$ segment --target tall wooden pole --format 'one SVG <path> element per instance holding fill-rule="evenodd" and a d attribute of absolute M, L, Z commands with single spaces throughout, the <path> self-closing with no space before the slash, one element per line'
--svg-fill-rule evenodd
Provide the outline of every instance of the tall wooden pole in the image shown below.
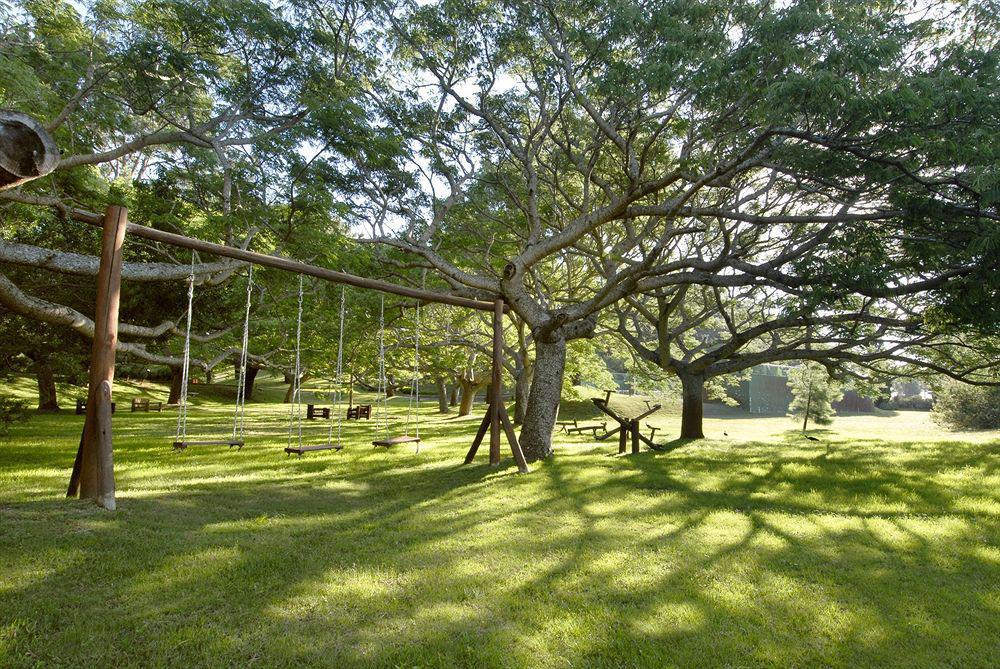
<path fill-rule="evenodd" d="M 84 429 L 69 489 L 69 496 L 78 493 L 81 499 L 90 499 L 103 508 L 114 510 L 116 506 L 112 438 L 112 391 L 118 330 L 122 260 L 122 250 L 127 224 L 127 208 L 111 205 L 106 211 L 103 223 L 102 250 L 98 276 L 94 335 L 89 380 L 87 411 Z"/>

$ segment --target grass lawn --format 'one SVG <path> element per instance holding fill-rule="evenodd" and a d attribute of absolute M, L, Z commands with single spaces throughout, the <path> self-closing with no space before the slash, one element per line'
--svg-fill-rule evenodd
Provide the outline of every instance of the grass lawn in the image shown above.
<path fill-rule="evenodd" d="M 372 450 L 370 424 L 349 425 L 346 450 L 289 458 L 283 454 L 286 407 L 272 404 L 250 405 L 252 432 L 242 453 L 212 446 L 172 454 L 174 414 L 117 414 L 115 429 L 119 512 L 112 514 L 63 496 L 82 421 L 70 411 L 17 424 L 0 448 L 0 666 L 114 666 L 655 667 L 819 666 L 990 667 L 1000 663 L 1000 433 L 943 433 L 921 414 L 842 417 L 814 443 L 799 437 L 790 418 L 711 417 L 705 424 L 709 439 L 666 454 L 617 457 L 615 443 L 560 436 L 557 457 L 520 476 L 507 456 L 504 467 L 459 466 L 479 419 L 440 418 L 431 401 L 422 406 L 422 449 Z M 223 434 L 230 410 L 205 392 L 191 418 L 191 433 Z M 651 419 L 675 436 L 679 419 L 668 411 Z M 118 388 L 121 405 L 138 392 L 157 395 L 147 388 Z M 325 427 L 310 423 L 306 440 L 322 441 Z M 394 406 L 401 423 L 405 397 Z"/>

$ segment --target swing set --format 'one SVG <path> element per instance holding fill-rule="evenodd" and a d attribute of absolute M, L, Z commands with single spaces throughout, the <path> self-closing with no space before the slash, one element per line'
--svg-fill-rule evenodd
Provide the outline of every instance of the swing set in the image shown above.
<path fill-rule="evenodd" d="M 415 310 L 414 345 L 414 361 L 406 417 L 403 434 L 390 437 L 387 388 L 388 383 L 385 360 L 385 336 L 384 295 L 380 299 L 379 342 L 379 360 L 378 383 L 376 398 L 376 426 L 381 428 L 382 436 L 372 441 L 373 446 L 388 448 L 395 445 L 407 443 L 416 443 L 416 453 L 419 453 L 420 438 L 419 433 L 419 419 L 417 412 L 419 405 L 419 362 L 420 304 L 418 300 Z M 411 419 L 414 426 L 414 434 L 410 434 Z"/>
<path fill-rule="evenodd" d="M 520 472 L 528 472 L 528 467 L 502 400 L 503 315 L 509 308 L 500 296 L 491 302 L 439 293 L 336 271 L 281 257 L 258 253 L 164 231 L 128 222 L 127 208 L 109 205 L 104 215 L 77 209 L 66 210 L 69 218 L 102 228 L 102 246 L 97 285 L 97 299 L 86 418 L 69 485 L 66 495 L 94 499 L 100 505 L 110 509 L 115 508 L 111 398 L 115 364 L 121 283 L 122 251 L 126 233 L 152 241 L 261 266 L 271 267 L 343 285 L 348 285 L 411 298 L 421 302 L 439 303 L 493 312 L 493 345 L 491 391 L 487 411 L 465 459 L 466 464 L 471 464 L 488 430 L 490 434 L 489 459 L 491 467 L 500 465 L 501 430 L 505 435 Z M 243 393 L 238 391 L 237 410 L 232 440 L 215 442 L 241 448 L 243 440 Z M 414 434 L 390 437 L 386 428 L 376 446 L 389 446 L 405 442 L 419 443 L 418 425 Z M 193 445 L 212 440 L 188 441 L 186 433 L 186 398 L 175 444 Z M 245 383 L 248 325 L 247 317 L 239 383 Z M 194 281 L 189 277 L 189 317 L 187 327 L 186 350 L 190 340 L 190 315 Z M 411 407 L 416 405 L 418 386 L 416 380 L 411 389 Z M 338 427 L 338 441 L 327 440 L 331 448 L 336 448 L 340 436 Z M 383 322 L 380 331 L 380 341 L 384 349 Z M 420 363 L 417 350 L 414 368 Z M 299 390 L 299 417 L 302 403 Z M 384 376 L 384 360 L 379 361 Z"/>
<path fill-rule="evenodd" d="M 178 417 L 173 448 L 176 452 L 191 446 L 214 445 L 227 445 L 231 450 L 234 446 L 240 451 L 245 443 L 245 390 L 249 337 L 249 320 L 252 296 L 253 280 L 253 266 L 251 265 L 248 273 L 247 294 L 241 352 L 237 376 L 236 404 L 234 414 L 232 435 L 230 439 L 222 440 L 203 439 L 199 440 L 189 440 L 187 436 L 188 402 L 191 337 L 195 276 L 193 271 L 194 255 L 192 255 L 192 270 L 188 278 L 188 294 L 185 337 L 183 353 L 181 391 L 178 404 Z"/>
<path fill-rule="evenodd" d="M 343 344 L 346 288 L 342 285 L 341 292 L 339 316 L 338 349 L 336 363 L 334 395 L 334 411 L 336 415 L 337 439 L 333 439 L 333 421 L 329 422 L 326 442 L 318 444 L 304 444 L 303 439 L 301 388 L 302 371 L 301 366 L 301 336 L 303 301 L 303 278 L 300 273 L 299 278 L 298 307 L 296 329 L 296 341 L 292 401 L 289 424 L 288 441 L 284 450 L 287 455 L 295 454 L 299 457 L 308 452 L 343 449 L 342 436 L 342 422 L 340 413 L 343 354 Z M 293 433 L 297 427 L 297 441 L 293 446 Z"/>

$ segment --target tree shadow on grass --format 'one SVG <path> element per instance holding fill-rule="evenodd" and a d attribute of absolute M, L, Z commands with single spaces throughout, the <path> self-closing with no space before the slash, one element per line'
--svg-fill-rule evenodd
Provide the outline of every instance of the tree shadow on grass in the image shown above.
<path fill-rule="evenodd" d="M 909 466 L 900 469 L 876 442 L 817 463 L 816 448 L 799 444 L 744 444 L 737 450 L 696 443 L 672 454 L 617 458 L 562 453 L 527 477 L 485 466 L 459 467 L 466 432 L 448 429 L 434 435 L 435 447 L 420 456 L 360 448 L 301 461 L 279 457 L 277 446 L 236 453 L 196 452 L 175 458 L 127 438 L 121 445 L 123 509 L 113 517 L 78 503 L 43 498 L 5 503 L 0 518 L 0 556 L 5 576 L 0 593 L 2 665 L 100 661 L 128 665 L 294 664 L 316 666 L 556 666 L 871 665 L 977 665 L 996 652 L 998 563 L 990 552 L 1000 541 L 995 480 L 977 475 L 991 466 L 995 445 L 905 453 Z M 961 461 L 968 470 L 958 482 L 951 473 Z"/>

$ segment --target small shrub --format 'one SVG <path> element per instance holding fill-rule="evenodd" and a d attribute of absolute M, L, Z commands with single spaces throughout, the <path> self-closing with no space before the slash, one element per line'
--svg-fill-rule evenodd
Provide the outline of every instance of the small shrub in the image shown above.
<path fill-rule="evenodd" d="M 933 419 L 940 424 L 953 430 L 984 430 L 1000 428 L 1000 387 L 974 386 L 955 382 L 945 384 L 937 395 L 932 414 Z"/>
<path fill-rule="evenodd" d="M 4 437 L 7 433 L 11 424 L 18 421 L 26 419 L 28 415 L 27 404 L 23 401 L 0 396 L 0 438 Z"/>

